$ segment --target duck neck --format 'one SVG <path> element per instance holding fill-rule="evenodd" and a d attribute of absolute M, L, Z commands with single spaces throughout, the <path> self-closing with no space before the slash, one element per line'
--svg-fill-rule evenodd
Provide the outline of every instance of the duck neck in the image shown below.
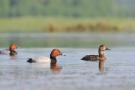
<path fill-rule="evenodd" d="M 10 54 L 9 52 L 10 56 L 14 56 L 18 53 L 14 50 L 10 50 Z"/>
<path fill-rule="evenodd" d="M 57 61 L 56 57 L 52 57 L 50 54 L 51 64 L 51 65 L 55 65 L 57 62 Z"/>
<path fill-rule="evenodd" d="M 97 52 L 99 53 L 99 57 L 102 57 L 100 58 L 105 57 L 103 49 L 102 51 L 100 50 Z"/>

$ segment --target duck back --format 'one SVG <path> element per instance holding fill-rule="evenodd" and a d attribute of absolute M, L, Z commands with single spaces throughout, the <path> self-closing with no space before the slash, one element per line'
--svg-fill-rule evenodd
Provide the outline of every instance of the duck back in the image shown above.
<path fill-rule="evenodd" d="M 84 56 L 81 60 L 88 61 L 98 61 L 99 57 L 98 55 L 88 55 Z"/>

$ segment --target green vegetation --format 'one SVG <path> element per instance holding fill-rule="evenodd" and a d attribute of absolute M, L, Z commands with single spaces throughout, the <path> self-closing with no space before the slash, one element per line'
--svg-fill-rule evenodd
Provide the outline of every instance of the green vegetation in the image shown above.
<path fill-rule="evenodd" d="M 56 17 L 54 16 L 65 17 L 90 17 L 106 16 L 110 16 L 112 11 L 112 0 L 0 0 L 0 17 L 13 17 L 30 16 L 49 16 Z M 115 2 L 114 3 L 115 5 Z"/>
<path fill-rule="evenodd" d="M 133 19 L 135 16 L 135 12 L 133 12 L 135 8 L 134 3 L 135 1 L 131 0 L 120 0 L 0 0 L 0 32 L 88 32 L 90 31 L 95 32 L 99 31 L 100 32 L 113 32 L 130 31 L 134 31 L 135 27 L 135 19 Z"/>
<path fill-rule="evenodd" d="M 16 18 L 0 19 L 0 32 L 90 32 L 88 31 L 97 32 L 117 32 L 134 31 L 135 29 L 135 19 L 119 19 L 113 18 L 101 18 L 103 19 L 97 18 L 91 19 L 89 18 L 85 19 L 81 19 L 67 18 L 69 19 L 61 18 L 47 18 L 39 17 L 41 18 L 29 17 L 25 17 L 23 18 Z"/>
<path fill-rule="evenodd" d="M 40 16 L 63 17 L 72 17 L 76 18 L 81 17 L 118 17 L 135 17 L 135 13 L 134 11 L 135 7 L 134 5 L 135 1 L 133 0 L 0 0 L 0 17 L 9 18 L 14 17 L 31 16 Z"/>

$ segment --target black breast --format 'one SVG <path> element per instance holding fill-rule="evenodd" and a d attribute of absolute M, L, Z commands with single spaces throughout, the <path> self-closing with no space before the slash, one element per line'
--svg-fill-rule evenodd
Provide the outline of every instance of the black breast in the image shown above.
<path fill-rule="evenodd" d="M 84 56 L 81 60 L 88 61 L 97 61 L 99 56 L 97 55 L 88 55 Z"/>
<path fill-rule="evenodd" d="M 13 50 L 12 51 L 11 50 L 9 54 L 11 55 L 9 56 L 13 56 L 17 55 L 17 52 Z"/>

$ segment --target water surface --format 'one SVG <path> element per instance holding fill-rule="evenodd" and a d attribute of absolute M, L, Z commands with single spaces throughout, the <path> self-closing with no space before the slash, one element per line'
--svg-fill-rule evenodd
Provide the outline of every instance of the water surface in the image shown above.
<path fill-rule="evenodd" d="M 3 90 L 91 90 L 122 90 L 134 90 L 135 88 L 135 60 L 134 56 L 135 56 L 134 50 L 135 52 L 135 47 L 109 47 L 113 50 L 107 51 L 106 54 L 107 59 L 104 63 L 104 67 L 101 72 L 99 69 L 99 62 L 88 62 L 80 60 L 84 55 L 89 54 L 97 54 L 97 48 L 75 48 L 77 49 L 71 48 L 60 48 L 63 53 L 67 55 L 65 56 L 58 57 L 58 64 L 63 68 L 58 71 L 54 71 L 49 68 L 51 67 L 41 64 L 30 64 L 26 62 L 26 61 L 28 57 L 39 56 L 49 56 L 49 54 L 52 48 L 24 48 L 18 49 L 18 54 L 16 58 L 12 58 L 6 55 L 1 55 L 0 58 L 0 89 Z"/>

